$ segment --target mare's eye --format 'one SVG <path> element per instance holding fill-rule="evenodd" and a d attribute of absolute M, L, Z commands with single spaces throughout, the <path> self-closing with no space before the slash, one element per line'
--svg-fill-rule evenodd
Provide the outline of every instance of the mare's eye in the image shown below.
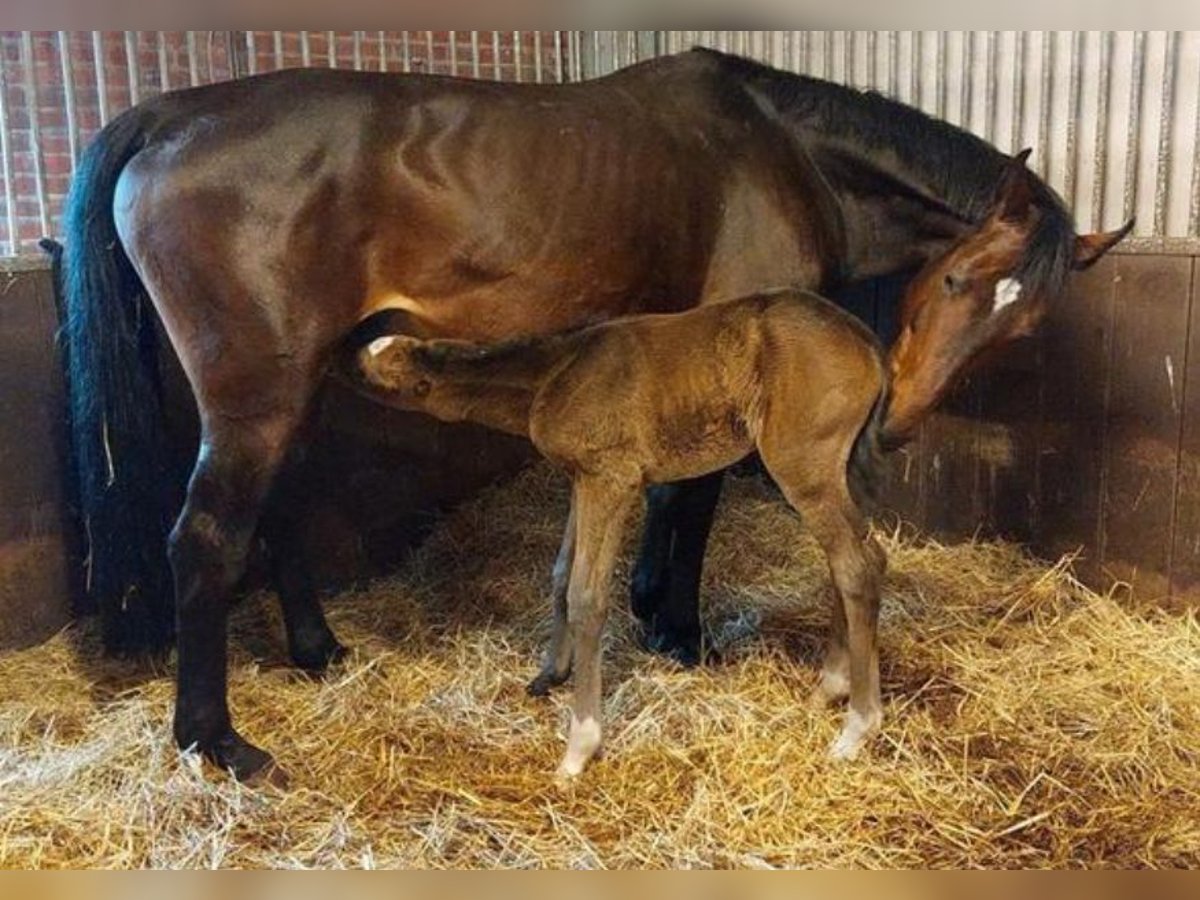
<path fill-rule="evenodd" d="M 967 288 L 967 280 L 952 274 L 948 274 L 944 277 L 943 286 L 947 294 L 959 294 L 965 292 Z"/>

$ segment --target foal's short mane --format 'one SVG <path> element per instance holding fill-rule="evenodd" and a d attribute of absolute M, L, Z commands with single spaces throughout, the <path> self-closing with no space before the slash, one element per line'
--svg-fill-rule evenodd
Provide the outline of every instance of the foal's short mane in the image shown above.
<path fill-rule="evenodd" d="M 970 221 L 981 222 L 988 212 L 1009 157 L 971 133 L 873 91 L 865 91 L 776 69 L 755 61 L 705 48 L 696 48 L 768 101 L 784 123 L 801 131 L 807 143 L 837 142 L 909 183 L 916 183 Z M 1072 266 L 1075 231 L 1069 212 L 1057 194 L 1039 178 L 1031 173 L 1035 197 L 1042 214 L 1016 275 L 1031 292 L 1046 292 L 1050 297 L 1060 292 Z"/>

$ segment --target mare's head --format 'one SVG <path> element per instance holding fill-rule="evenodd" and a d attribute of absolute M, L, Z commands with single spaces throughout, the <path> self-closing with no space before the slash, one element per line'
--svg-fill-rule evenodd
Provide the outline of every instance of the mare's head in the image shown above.
<path fill-rule="evenodd" d="M 1045 317 L 1048 306 L 1063 290 L 1068 272 L 1089 267 L 1129 232 L 1133 222 L 1111 233 L 1075 236 L 1057 199 L 1047 204 L 1047 191 L 1025 170 L 1028 149 L 1010 161 L 997 188 L 991 210 L 979 227 L 959 239 L 945 254 L 924 265 L 908 286 L 901 310 L 901 332 L 889 356 L 892 396 L 884 429 L 886 443 L 897 445 L 910 438 L 917 424 L 938 403 L 960 375 L 974 363 L 1017 338 L 1030 334 Z"/>

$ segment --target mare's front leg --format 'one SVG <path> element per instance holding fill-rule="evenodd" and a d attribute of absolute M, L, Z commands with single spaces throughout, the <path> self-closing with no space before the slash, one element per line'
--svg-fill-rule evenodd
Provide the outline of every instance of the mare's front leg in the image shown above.
<path fill-rule="evenodd" d="M 528 685 L 527 690 L 531 696 L 546 696 L 556 687 L 564 683 L 570 675 L 572 647 L 568 619 L 568 593 L 576 546 L 576 503 L 573 491 L 570 509 L 561 544 L 552 575 L 552 593 L 553 619 L 551 636 L 543 666 L 537 677 Z"/>
<path fill-rule="evenodd" d="M 567 750 L 558 770 L 560 780 L 577 777 L 600 749 L 602 741 L 601 710 L 602 691 L 601 672 L 601 638 L 607 615 L 613 572 L 626 526 L 637 500 L 638 487 L 597 479 L 577 481 L 575 496 L 576 532 L 575 560 L 568 590 L 568 622 L 573 648 L 575 686 Z"/>
<path fill-rule="evenodd" d="M 705 552 L 722 486 L 724 472 L 719 472 L 672 484 L 654 486 L 647 491 L 647 518 L 641 551 L 632 581 L 631 600 L 634 612 L 643 624 L 647 649 L 672 658 L 686 666 L 696 666 L 701 660 L 700 586 Z"/>

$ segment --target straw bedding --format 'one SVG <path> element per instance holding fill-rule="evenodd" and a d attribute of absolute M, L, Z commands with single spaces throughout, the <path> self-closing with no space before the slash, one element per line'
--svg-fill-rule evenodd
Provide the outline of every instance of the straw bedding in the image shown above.
<path fill-rule="evenodd" d="M 980 543 L 946 547 L 887 539 L 891 562 L 881 622 L 886 729 L 857 764 L 834 765 L 823 754 L 837 730 L 837 715 L 806 708 L 826 624 L 825 563 L 792 514 L 758 480 L 736 478 L 721 510 L 703 588 L 721 662 L 686 672 L 637 650 L 621 593 L 606 655 L 607 754 L 569 791 L 554 788 L 551 776 L 562 748 L 567 692 L 547 702 L 524 696 L 549 624 L 544 594 L 567 502 L 564 481 L 538 467 L 451 514 L 395 577 L 329 605 L 334 628 L 357 653 L 321 683 L 286 668 L 277 612 L 269 597 L 253 597 L 235 616 L 231 671 L 234 714 L 247 736 L 274 751 L 293 778 L 288 792 L 246 789 L 174 750 L 169 734 L 170 675 L 99 660 L 92 632 L 67 632 L 41 648 L 0 658 L 0 866 L 886 866 L 1199 865 L 1200 853 L 1200 631 L 1194 614 L 1138 609 L 1126 598 L 1096 596 L 1072 581 L 1067 564 L 1048 569 L 1007 546 Z"/>

